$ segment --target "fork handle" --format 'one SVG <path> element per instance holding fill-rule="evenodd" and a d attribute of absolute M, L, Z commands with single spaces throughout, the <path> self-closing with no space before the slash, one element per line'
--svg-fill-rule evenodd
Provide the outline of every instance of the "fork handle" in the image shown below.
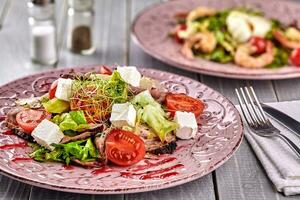
<path fill-rule="evenodd" d="M 278 134 L 278 138 L 279 137 L 289 145 L 295 152 L 298 156 L 300 159 L 300 148 L 293 142 L 287 137 L 281 134 Z"/>

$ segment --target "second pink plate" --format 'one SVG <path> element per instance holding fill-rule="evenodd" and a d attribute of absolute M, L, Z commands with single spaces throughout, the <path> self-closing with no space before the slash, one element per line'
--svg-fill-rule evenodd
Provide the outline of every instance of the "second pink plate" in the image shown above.
<path fill-rule="evenodd" d="M 252 69 L 242 68 L 233 64 L 221 64 L 201 59 L 190 60 L 185 58 L 180 52 L 181 46 L 172 40 L 168 35 L 174 27 L 175 22 L 174 15 L 177 13 L 187 12 L 199 6 L 205 6 L 220 9 L 235 7 L 248 6 L 262 10 L 267 17 L 277 19 L 285 24 L 297 23 L 300 27 L 300 4 L 295 2 L 272 0 L 228 0 L 224 1 L 216 0 L 172 0 L 149 7 L 144 10 L 137 16 L 132 25 L 132 34 L 135 40 L 145 52 L 158 59 L 164 62 L 179 68 L 204 74 L 222 77 L 242 79 L 284 79 L 300 77 L 300 67 L 291 66 L 287 66 L 276 69 Z"/>

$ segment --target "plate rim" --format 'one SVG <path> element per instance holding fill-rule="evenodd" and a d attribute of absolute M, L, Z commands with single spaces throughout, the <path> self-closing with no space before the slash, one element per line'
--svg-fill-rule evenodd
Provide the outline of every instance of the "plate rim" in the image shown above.
<path fill-rule="evenodd" d="M 207 85 L 189 77 L 152 68 L 142 67 L 136 67 L 140 70 L 147 70 L 162 73 L 179 77 L 184 77 L 185 79 L 200 83 L 206 87 L 210 89 L 219 95 L 227 101 L 231 105 L 234 112 L 236 114 L 237 120 L 240 124 L 240 137 L 236 144 L 230 153 L 228 154 L 220 161 L 218 163 L 202 173 L 193 173 L 189 175 L 173 181 L 169 181 L 161 185 L 155 186 L 149 186 L 142 188 L 136 187 L 126 189 L 122 188 L 123 189 L 104 190 L 84 189 L 80 188 L 63 186 L 59 186 L 52 184 L 46 183 L 42 181 L 29 180 L 23 176 L 14 175 L 14 173 L 7 170 L 3 170 L 0 165 L 0 174 L 11 178 L 18 181 L 34 186 L 47 189 L 58 191 L 75 193 L 84 194 L 127 194 L 134 193 L 147 192 L 165 189 L 185 184 L 191 182 L 209 174 L 221 166 L 230 159 L 239 148 L 243 140 L 244 136 L 244 124 L 240 114 L 234 104 L 226 97 L 217 91 L 208 86 Z M 77 66 L 65 68 L 59 68 L 42 71 L 23 76 L 0 86 L 0 87 L 4 87 L 14 83 L 16 81 L 23 80 L 29 78 L 33 76 L 41 76 L 45 73 L 57 72 L 62 71 L 84 69 L 93 69 L 102 65 L 88 65 L 86 66 Z"/>
<path fill-rule="evenodd" d="M 184 63 L 180 63 L 167 58 L 159 54 L 154 52 L 149 49 L 144 45 L 142 40 L 137 36 L 135 29 L 138 19 L 144 14 L 148 11 L 165 4 L 169 4 L 179 0 L 174 0 L 172 1 L 166 1 L 155 3 L 142 9 L 134 18 L 131 24 L 130 31 L 131 36 L 134 42 L 147 54 L 153 57 L 162 62 L 174 67 L 188 71 L 194 72 L 206 75 L 225 78 L 244 80 L 244 79 L 251 80 L 275 80 L 294 79 L 300 77 L 300 72 L 287 72 L 279 74 L 275 72 L 268 74 L 239 74 L 230 72 L 226 72 L 212 71 L 201 68 L 194 67 L 187 65 Z M 293 5 L 298 5 L 300 9 L 300 5 L 295 2 L 279 0 L 275 1 Z M 215 62 L 199 58 L 199 59 L 207 61 L 211 63 L 215 63 Z M 271 78 L 266 76 L 272 76 Z M 283 67 L 288 67 L 287 65 Z M 230 63 L 234 65 L 236 64 Z"/>

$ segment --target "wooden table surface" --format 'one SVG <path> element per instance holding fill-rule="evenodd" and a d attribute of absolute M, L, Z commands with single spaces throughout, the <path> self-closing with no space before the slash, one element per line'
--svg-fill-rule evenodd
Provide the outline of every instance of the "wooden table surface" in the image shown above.
<path fill-rule="evenodd" d="M 139 11 L 148 6 L 160 0 L 95 0 L 97 52 L 91 56 L 74 55 L 66 50 L 66 28 L 67 18 L 66 13 L 67 7 L 66 0 L 57 0 L 57 23 L 59 34 L 59 61 L 56 68 L 95 64 L 108 64 L 131 65 L 155 68 L 187 76 L 200 81 L 220 92 L 235 103 L 238 103 L 233 91 L 236 86 L 253 85 L 262 101 L 267 102 L 286 101 L 300 99 L 300 79 L 273 81 L 249 81 L 219 78 L 176 69 L 161 62 L 145 54 L 132 40 L 130 36 L 130 26 L 133 19 Z M 101 199 L 105 200 L 132 199 L 150 200 L 158 199 L 173 200 L 177 199 L 234 200 L 255 200 L 266 199 L 270 200 L 299 199 L 299 196 L 285 197 L 274 189 L 265 172 L 245 138 L 241 146 L 232 158 L 222 166 L 210 174 L 200 179 L 183 185 L 168 189 L 150 192 L 124 195 L 83 195 L 53 191 L 36 187 L 21 183 L 0 175 L 0 199 L 28 199 L 33 200 L 44 199 Z M 29 57 L 29 32 L 27 6 L 27 0 L 9 0 L 9 5 L 5 6 L 6 0 L 0 0 L 0 12 L 6 7 L 8 11 L 2 28 L 0 32 L 0 85 L 21 77 L 36 72 L 53 68 L 31 64 Z"/>

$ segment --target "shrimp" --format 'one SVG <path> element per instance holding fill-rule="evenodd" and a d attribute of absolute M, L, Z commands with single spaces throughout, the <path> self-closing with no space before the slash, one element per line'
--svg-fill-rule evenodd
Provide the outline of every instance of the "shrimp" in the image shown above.
<path fill-rule="evenodd" d="M 282 32 L 283 31 L 275 30 L 274 29 L 273 34 L 276 39 L 277 40 L 284 46 L 288 48 L 293 49 L 300 48 L 300 31 L 296 30 L 297 29 L 292 29 L 293 31 L 293 35 L 290 35 L 293 37 L 289 37 Z"/>
<path fill-rule="evenodd" d="M 249 42 L 245 44 L 241 44 L 237 49 L 234 59 L 235 63 L 243 67 L 250 68 L 262 68 L 266 66 L 267 65 L 272 63 L 274 59 L 275 53 L 274 47 L 271 41 L 267 41 L 266 52 L 258 56 L 252 56 L 256 51 L 256 47 L 252 46 Z"/>
<path fill-rule="evenodd" d="M 217 44 L 217 41 L 213 33 L 209 32 L 205 32 L 201 33 L 198 33 L 192 36 L 186 40 L 181 50 L 181 53 L 189 59 L 194 59 L 193 49 L 199 50 L 203 52 L 204 53 L 211 53 L 215 48 Z"/>
<path fill-rule="evenodd" d="M 204 7 L 199 7 L 195 9 L 190 12 L 187 17 L 187 22 L 191 22 L 196 19 L 202 17 L 215 15 L 217 11 L 215 9 Z"/>

